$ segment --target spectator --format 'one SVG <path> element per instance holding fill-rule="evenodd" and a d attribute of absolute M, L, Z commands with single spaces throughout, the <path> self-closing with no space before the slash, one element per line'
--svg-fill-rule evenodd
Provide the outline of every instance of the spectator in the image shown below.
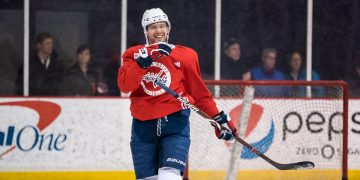
<path fill-rule="evenodd" d="M 350 73 L 350 76 L 349 76 L 347 81 L 349 85 L 349 92 L 351 97 L 360 97 L 360 57 L 359 55 L 356 59 L 356 63 L 353 69 Z"/>
<path fill-rule="evenodd" d="M 306 70 L 303 66 L 303 62 L 302 57 L 300 53 L 295 51 L 295 52 L 292 53 L 289 60 L 289 66 L 288 73 L 285 75 L 286 79 L 291 80 L 306 80 Z M 312 71 L 311 75 L 311 79 L 314 80 L 320 80 L 320 78 L 317 72 L 313 71 Z"/>
<path fill-rule="evenodd" d="M 277 55 L 277 51 L 275 49 L 271 48 L 265 48 L 262 53 L 262 65 L 259 67 L 252 68 L 250 72 L 251 74 L 251 79 L 254 80 L 285 80 L 285 78 L 282 72 L 281 72 L 275 68 Z M 287 94 L 287 89 L 283 87 L 274 87 L 262 86 L 256 88 L 256 95 L 260 96 L 273 97 L 277 97 L 286 96 Z"/>
<path fill-rule="evenodd" d="M 17 65 L 18 59 L 16 51 L 15 52 L 16 49 L 13 44 L 9 38 L 4 38 L 0 43 L 0 91 L 0 95 L 14 95 L 15 93 L 15 82 L 17 74 L 16 75 L 17 69 Z"/>
<path fill-rule="evenodd" d="M 61 80 L 63 73 L 63 69 L 58 60 L 56 51 L 53 48 L 53 37 L 48 33 L 44 32 L 38 34 L 36 38 L 36 50 L 30 58 L 29 67 L 29 95 L 56 95 L 58 90 L 58 85 Z M 23 67 L 22 65 L 18 73 L 17 82 L 17 94 L 22 95 L 23 73 Z"/>
<path fill-rule="evenodd" d="M 233 38 L 232 37 L 229 41 L 225 42 L 224 47 L 224 55 L 226 55 L 222 58 L 221 71 L 221 79 L 230 79 L 245 80 L 249 80 L 250 78 L 250 74 L 248 70 L 247 63 L 242 60 L 240 60 L 241 56 L 241 47 L 239 41 Z"/>
<path fill-rule="evenodd" d="M 121 64 L 120 65 L 121 61 L 120 52 L 116 51 L 115 51 L 111 53 L 111 55 L 110 59 L 112 59 L 110 63 L 107 64 L 103 73 L 104 78 L 108 89 L 108 95 L 111 96 L 120 96 L 120 90 L 119 90 L 117 82 L 118 70 L 120 68 Z M 142 44 L 142 43 L 135 41 L 131 43 L 130 43 L 129 47 L 130 47 Z"/>
<path fill-rule="evenodd" d="M 294 81 L 301 80 L 306 80 L 306 70 L 303 66 L 303 62 L 302 57 L 300 53 L 295 51 L 291 55 L 289 61 L 289 67 L 287 72 L 284 77 L 288 80 L 296 80 Z M 298 87 L 292 87 L 291 94 L 296 97 L 305 97 L 306 95 L 306 87 L 296 86 Z M 313 97 L 320 97 L 324 95 L 324 88 L 319 86 L 314 86 L 312 89 L 312 93 Z M 311 79 L 314 80 L 320 80 L 319 74 L 312 70 L 311 75 Z"/>
<path fill-rule="evenodd" d="M 120 91 L 117 85 L 117 78 L 118 70 L 120 67 L 120 57 L 119 52 L 115 52 L 113 55 L 112 59 L 113 59 L 110 63 L 106 65 L 104 72 L 104 76 L 108 89 L 108 95 L 111 96 L 120 96 Z"/>
<path fill-rule="evenodd" d="M 90 49 L 87 45 L 80 45 L 77 50 L 77 62 L 66 71 L 64 77 L 61 87 L 60 95 L 81 96 L 90 96 L 95 95 L 102 94 L 106 93 L 106 85 L 100 82 L 99 81 L 99 76 L 96 72 L 89 69 L 89 63 L 91 58 L 91 54 Z"/>

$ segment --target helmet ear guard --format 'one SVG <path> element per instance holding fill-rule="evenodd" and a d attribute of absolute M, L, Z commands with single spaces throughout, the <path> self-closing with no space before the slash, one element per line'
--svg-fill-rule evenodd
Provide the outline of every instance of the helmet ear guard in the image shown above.
<path fill-rule="evenodd" d="M 144 32 L 144 33 L 146 40 L 146 44 L 149 44 L 148 38 L 146 33 L 148 25 L 159 22 L 166 22 L 169 28 L 169 31 L 170 33 L 171 25 L 167 15 L 159 8 L 153 8 L 145 11 L 142 18 L 142 25 Z M 169 32 L 167 35 L 166 41 L 168 42 L 169 38 Z"/>

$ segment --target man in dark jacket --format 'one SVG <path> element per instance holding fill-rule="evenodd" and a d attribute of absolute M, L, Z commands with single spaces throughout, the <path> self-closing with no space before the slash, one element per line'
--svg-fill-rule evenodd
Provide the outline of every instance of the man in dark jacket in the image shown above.
<path fill-rule="evenodd" d="M 224 55 L 221 61 L 221 79 L 226 80 L 232 79 L 235 80 L 250 80 L 249 65 L 249 63 L 244 60 L 240 60 L 241 56 L 241 48 L 240 43 L 237 39 L 233 38 L 230 39 L 224 43 Z"/>
<path fill-rule="evenodd" d="M 36 45 L 37 49 L 34 53 L 30 58 L 29 67 L 29 94 L 35 96 L 40 96 L 57 95 L 58 87 L 60 82 L 62 78 L 63 70 L 58 60 L 57 55 L 53 48 L 53 37 L 48 33 L 38 33 L 36 40 Z M 22 88 L 23 77 L 23 69 L 21 68 L 18 78 L 17 86 Z M 23 94 L 21 88 L 17 88 L 17 94 Z"/>

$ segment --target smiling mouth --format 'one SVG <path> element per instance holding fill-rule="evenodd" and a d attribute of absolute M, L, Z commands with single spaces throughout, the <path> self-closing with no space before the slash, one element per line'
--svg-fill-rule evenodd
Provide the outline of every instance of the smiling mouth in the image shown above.
<path fill-rule="evenodd" d="M 166 40 L 166 35 L 161 33 L 159 34 L 154 34 L 151 39 L 153 39 L 150 41 L 155 41 L 151 43 L 165 42 Z"/>
<path fill-rule="evenodd" d="M 165 35 L 154 35 L 153 37 L 157 39 L 161 39 L 165 37 Z"/>

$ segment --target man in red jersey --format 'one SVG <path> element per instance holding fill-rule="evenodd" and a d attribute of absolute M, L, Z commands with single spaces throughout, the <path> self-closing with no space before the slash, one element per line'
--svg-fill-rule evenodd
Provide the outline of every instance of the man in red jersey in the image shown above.
<path fill-rule="evenodd" d="M 135 171 L 137 179 L 150 180 L 180 180 L 185 170 L 190 144 L 190 132 L 189 121 L 190 111 L 185 105 L 181 103 L 155 84 L 155 80 L 159 81 L 171 89 L 180 94 L 226 128 L 221 131 L 214 129 L 218 138 L 234 142 L 234 136 L 237 132 L 229 118 L 223 111 L 219 111 L 208 89 L 201 79 L 197 54 L 193 49 L 184 46 L 168 44 L 169 34 L 171 27 L 168 17 L 160 8 L 154 8 L 145 11 L 142 20 L 142 26 L 144 30 L 146 40 L 146 44 L 131 47 L 124 52 L 123 57 L 123 66 L 119 69 L 118 80 L 118 85 L 121 91 L 125 93 L 131 92 L 130 98 L 131 102 L 130 108 L 133 118 L 132 126 L 131 143 L 130 143 Z"/>

